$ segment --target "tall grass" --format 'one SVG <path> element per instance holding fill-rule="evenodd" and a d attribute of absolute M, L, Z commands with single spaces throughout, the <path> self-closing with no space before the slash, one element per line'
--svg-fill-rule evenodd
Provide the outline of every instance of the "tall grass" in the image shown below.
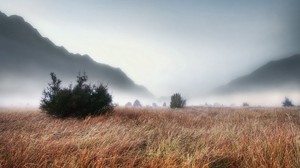
<path fill-rule="evenodd" d="M 286 109 L 280 108 L 189 108 L 172 110 L 166 109 L 134 108 L 117 108 L 111 116 L 101 116 L 82 120 L 72 119 L 61 120 L 52 118 L 38 111 L 24 112 L 18 112 L 3 110 L 0 114 L 0 167 L 277 167 L 300 167 L 300 111 L 295 108 Z"/>

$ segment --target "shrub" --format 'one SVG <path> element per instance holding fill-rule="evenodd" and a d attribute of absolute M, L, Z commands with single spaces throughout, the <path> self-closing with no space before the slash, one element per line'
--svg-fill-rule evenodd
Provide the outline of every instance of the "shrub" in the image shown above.
<path fill-rule="evenodd" d="M 183 99 L 179 93 L 176 93 L 172 95 L 171 98 L 170 107 L 173 108 L 183 108 L 185 106 L 186 102 L 187 101 Z"/>
<path fill-rule="evenodd" d="M 162 106 L 165 107 L 167 106 L 166 102 L 164 102 Z"/>
<path fill-rule="evenodd" d="M 132 107 L 132 103 L 131 102 L 127 102 L 125 105 L 125 107 Z"/>
<path fill-rule="evenodd" d="M 135 100 L 133 104 L 134 107 L 142 107 L 142 106 L 139 100 Z"/>
<path fill-rule="evenodd" d="M 93 85 L 93 86 L 86 84 L 88 77 L 85 73 L 82 75 L 79 74 L 77 77 L 77 84 L 73 88 L 71 84 L 68 88 L 61 88 L 61 80 L 57 78 L 55 74 L 52 73 L 50 74 L 52 82 L 48 84 L 47 89 L 43 91 L 43 96 L 41 101 L 40 108 L 48 114 L 59 118 L 74 117 L 79 118 L 83 118 L 87 116 L 92 115 L 91 116 L 104 114 L 112 112 L 113 108 L 112 101 L 112 96 L 108 92 L 107 87 L 101 84 L 98 86 Z"/>
<path fill-rule="evenodd" d="M 244 107 L 249 107 L 250 106 L 249 103 L 245 102 L 241 105 Z"/>
<path fill-rule="evenodd" d="M 282 103 L 282 106 L 285 107 L 293 107 L 294 106 L 292 102 L 289 98 L 285 97 L 285 99 Z"/>

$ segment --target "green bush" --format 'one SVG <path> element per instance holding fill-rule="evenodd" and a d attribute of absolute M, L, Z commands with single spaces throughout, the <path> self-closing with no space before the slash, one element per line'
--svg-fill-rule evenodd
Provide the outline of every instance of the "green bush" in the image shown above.
<path fill-rule="evenodd" d="M 86 84 L 88 78 L 86 74 L 80 75 L 80 73 L 77 77 L 77 84 L 73 88 L 71 84 L 68 88 L 61 88 L 61 80 L 58 79 L 54 73 L 50 73 L 52 82 L 48 84 L 47 89 L 43 91 L 43 96 L 41 101 L 40 108 L 48 114 L 59 118 L 74 117 L 79 118 L 83 118 L 90 115 L 92 116 L 97 115 L 106 114 L 112 112 L 113 108 L 112 101 L 112 96 L 108 92 L 107 87 L 101 84 L 98 86 L 93 85 L 93 86 Z"/>
<path fill-rule="evenodd" d="M 292 102 L 289 98 L 285 97 L 285 99 L 282 103 L 282 106 L 285 107 L 293 107 L 294 106 Z"/>
<path fill-rule="evenodd" d="M 187 101 L 183 99 L 179 93 L 176 93 L 172 95 L 171 98 L 170 107 L 173 108 L 183 108 L 185 106 L 186 102 Z"/>

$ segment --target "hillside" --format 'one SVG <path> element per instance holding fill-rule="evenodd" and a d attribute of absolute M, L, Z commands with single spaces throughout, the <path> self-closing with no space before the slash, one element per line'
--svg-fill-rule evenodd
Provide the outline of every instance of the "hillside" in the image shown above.
<path fill-rule="evenodd" d="M 108 86 L 117 93 L 138 96 L 151 97 L 152 95 L 145 87 L 135 84 L 121 69 L 112 67 L 108 65 L 96 62 L 87 55 L 74 54 L 69 52 L 63 47 L 58 47 L 48 39 L 41 36 L 39 32 L 32 26 L 19 16 L 7 16 L 0 12 L 0 76 L 1 80 L 0 93 L 3 95 L 11 95 L 15 93 L 31 94 L 38 91 L 41 93 L 42 89 L 47 86 L 47 82 L 50 80 L 49 73 L 54 71 L 63 81 L 70 82 L 70 81 L 75 82 L 75 77 L 78 73 L 84 71 L 88 74 L 90 82 L 99 82 L 110 85 Z M 85 39 L 77 39 L 81 41 Z"/>
<path fill-rule="evenodd" d="M 272 61 L 259 68 L 253 72 L 248 75 L 243 76 L 236 79 L 224 86 L 217 88 L 214 92 L 218 94 L 222 94 L 242 92 L 261 91 L 278 91 L 290 89 L 293 90 L 300 88 L 300 55 L 298 54 L 287 58 L 281 59 L 276 61 Z"/>

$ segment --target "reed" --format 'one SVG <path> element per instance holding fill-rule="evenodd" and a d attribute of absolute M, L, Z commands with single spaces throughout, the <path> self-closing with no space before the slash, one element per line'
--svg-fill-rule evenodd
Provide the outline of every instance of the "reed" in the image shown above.
<path fill-rule="evenodd" d="M 55 119 L 37 110 L 27 110 L 23 112 L 5 109 L 0 112 L 0 167 L 134 167 L 266 167 L 300 167 L 300 110 L 296 108 L 218 108 L 190 107 L 181 109 L 151 108 L 119 108 L 115 109 L 113 114 L 105 116 L 91 117 L 82 120 L 74 119 Z"/>

